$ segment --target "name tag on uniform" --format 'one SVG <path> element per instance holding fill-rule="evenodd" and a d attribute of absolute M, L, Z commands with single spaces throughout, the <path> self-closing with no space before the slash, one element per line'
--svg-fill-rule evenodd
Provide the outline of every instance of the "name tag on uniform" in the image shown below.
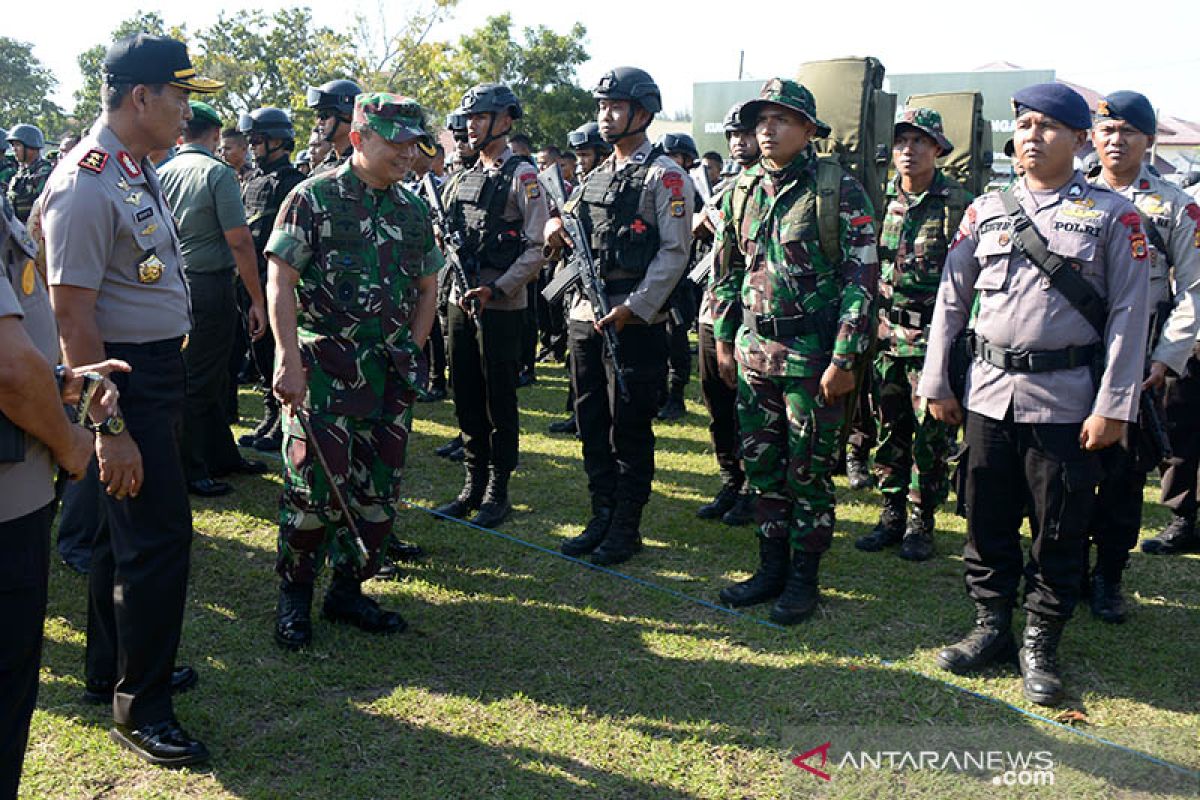
<path fill-rule="evenodd" d="M 156 254 L 151 253 L 138 264 L 138 279 L 141 284 L 152 284 L 157 282 L 161 279 L 165 266 L 163 262 L 158 258 Z"/>

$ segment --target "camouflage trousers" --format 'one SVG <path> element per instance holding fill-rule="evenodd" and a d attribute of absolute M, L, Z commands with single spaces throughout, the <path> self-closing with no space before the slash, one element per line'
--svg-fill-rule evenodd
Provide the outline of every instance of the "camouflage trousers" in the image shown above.
<path fill-rule="evenodd" d="M 835 518 L 835 497 L 832 476 L 836 464 L 844 409 L 842 403 L 829 407 L 817 403 L 819 377 L 801 378 L 768 376 L 739 365 L 738 396 L 738 415 L 742 439 L 744 468 L 748 482 L 756 489 L 755 516 L 762 535 L 768 538 L 789 537 L 794 548 L 812 553 L 823 553 L 830 548 Z"/>
<path fill-rule="evenodd" d="M 381 552 L 392 533 L 406 452 L 414 393 L 408 387 L 385 404 L 388 413 L 375 420 L 321 413 L 310 414 L 307 421 L 353 518 L 367 554 L 365 560 L 332 489 L 329 476 L 299 420 L 290 409 L 284 409 L 283 430 L 284 489 L 280 501 L 280 525 L 276 571 L 281 577 L 296 583 L 313 583 L 326 559 L 337 569 L 349 571 L 362 581 L 374 575 L 379 569 Z"/>
<path fill-rule="evenodd" d="M 924 410 L 916 390 L 924 360 L 921 356 L 905 357 L 881 354 L 875 360 L 874 389 L 880 424 L 880 441 L 875 456 L 875 470 L 879 478 L 881 492 L 887 496 L 907 492 L 908 501 L 929 510 L 937 508 L 947 498 L 949 486 L 949 468 L 947 462 L 954 446 L 955 428 L 936 420 Z"/>

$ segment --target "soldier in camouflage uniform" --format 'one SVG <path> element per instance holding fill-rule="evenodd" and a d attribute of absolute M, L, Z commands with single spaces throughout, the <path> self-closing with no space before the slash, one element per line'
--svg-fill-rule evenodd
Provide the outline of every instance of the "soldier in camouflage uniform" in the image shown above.
<path fill-rule="evenodd" d="M 336 169 L 303 182 L 285 201 L 266 249 L 270 262 L 269 303 L 278 354 L 273 387 L 285 406 L 283 455 L 285 465 L 277 569 L 283 580 L 275 630 L 276 642 L 292 650 L 311 642 L 311 606 L 314 580 L 326 556 L 334 565 L 334 576 L 322 610 L 325 618 L 349 623 L 369 632 L 396 633 L 407 627 L 401 617 L 361 594 L 361 582 L 377 572 L 382 548 L 391 533 L 407 442 L 411 407 L 418 385 L 418 358 L 433 322 L 437 272 L 443 263 L 424 204 L 401 186 L 415 152 L 415 140 L 426 136 L 421 108 L 414 100 L 388 93 L 359 94 L 353 111 L 352 157 Z"/>
<path fill-rule="evenodd" d="M 18 124 L 8 134 L 8 143 L 12 146 L 18 167 L 8 184 L 7 195 L 20 222 L 26 222 L 32 209 L 34 202 L 41 193 L 53 168 L 52 164 L 40 155 L 45 143 L 43 134 L 37 127 L 27 124 Z"/>
<path fill-rule="evenodd" d="M 0 127 L 0 163 L 0 194 L 7 194 L 7 186 L 16 172 L 18 166 L 14 157 L 8 153 L 8 133 L 6 129 Z"/>
<path fill-rule="evenodd" d="M 712 287 L 719 368 L 728 385 L 737 384 L 744 464 L 749 483 L 759 492 L 754 511 L 760 528 L 760 566 L 751 578 L 723 589 L 720 600 L 731 606 L 747 606 L 777 598 L 770 619 L 782 624 L 795 624 L 807 618 L 817 607 L 819 558 L 831 546 L 836 502 L 832 480 L 847 397 L 854 391 L 854 365 L 868 347 L 869 314 L 879 275 L 871 204 L 862 186 L 836 164 L 818 160 L 810 139 L 828 135 L 831 129 L 817 118 L 813 94 L 794 81 L 774 79 L 765 84 L 758 98 L 742 106 L 744 122 L 755 125 L 763 161 L 745 170 L 722 200 Z M 822 227 L 836 229 L 836 242 L 820 236 Z M 823 188 L 830 187 L 825 203 L 818 199 Z"/>
<path fill-rule="evenodd" d="M 954 149 L 944 134 L 940 113 L 928 108 L 907 109 L 894 127 L 893 161 L 898 175 L 888 189 L 888 205 L 880 236 L 879 253 L 882 266 L 880 289 L 879 347 L 873 383 L 880 424 L 880 443 L 874 459 L 885 507 L 873 532 L 856 540 L 856 548 L 873 553 L 903 540 L 900 557 L 919 562 L 931 558 L 933 551 L 934 512 L 948 494 L 948 461 L 954 441 L 954 428 L 927 416 L 916 393 L 925 354 L 926 329 L 931 319 L 944 260 L 959 223 L 972 197 L 956 182 L 936 167 L 936 159 Z M 906 527 L 905 504 L 912 503 Z"/>

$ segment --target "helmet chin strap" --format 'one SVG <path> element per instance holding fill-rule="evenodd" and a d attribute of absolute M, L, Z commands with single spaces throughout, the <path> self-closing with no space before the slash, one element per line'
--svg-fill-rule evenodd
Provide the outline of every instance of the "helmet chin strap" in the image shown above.
<path fill-rule="evenodd" d="M 323 141 L 333 144 L 335 140 L 337 132 L 342 124 L 350 124 L 351 120 L 339 114 L 335 114 L 333 118 L 335 121 L 335 125 L 330 129 L 329 133 L 322 136 Z"/>
<path fill-rule="evenodd" d="M 476 153 L 481 153 L 489 144 L 498 139 L 507 135 L 511 131 L 512 125 L 510 124 L 504 131 L 498 132 L 493 132 L 496 116 L 496 112 L 489 112 L 489 120 L 487 134 L 484 138 L 474 149 Z"/>
<path fill-rule="evenodd" d="M 622 139 L 640 134 L 646 131 L 653 122 L 653 114 L 646 123 L 635 129 L 631 129 L 633 113 L 631 113 L 623 131 L 614 136 L 606 136 L 601 132 L 601 136 L 608 144 L 614 144 Z M 629 101 L 632 105 L 635 101 Z M 640 103 L 637 107 L 641 108 Z"/>

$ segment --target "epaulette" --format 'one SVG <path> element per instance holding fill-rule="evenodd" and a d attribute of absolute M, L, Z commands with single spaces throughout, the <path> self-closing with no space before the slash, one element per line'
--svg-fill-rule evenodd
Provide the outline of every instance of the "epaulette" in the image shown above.
<path fill-rule="evenodd" d="M 102 173 L 106 165 L 110 155 L 104 150 L 100 148 L 91 148 L 79 159 L 78 163 L 81 169 L 98 174 Z"/>

